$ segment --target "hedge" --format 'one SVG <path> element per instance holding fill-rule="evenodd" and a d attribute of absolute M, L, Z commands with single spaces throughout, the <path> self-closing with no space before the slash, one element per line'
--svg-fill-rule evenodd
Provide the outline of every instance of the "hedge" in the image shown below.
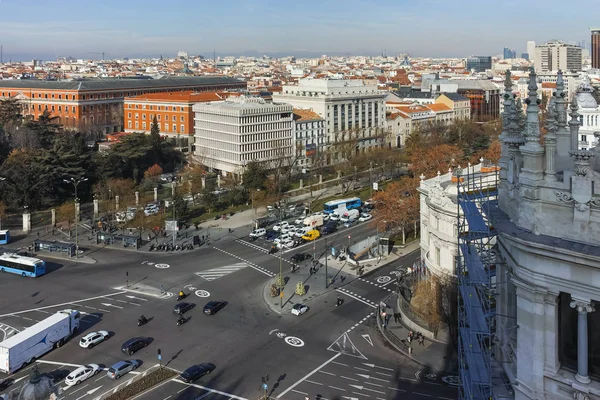
<path fill-rule="evenodd" d="M 178 374 L 174 371 L 167 368 L 159 368 L 149 373 L 145 376 L 135 381 L 107 397 L 103 400 L 126 400 L 147 390 L 159 384 L 164 381 L 172 378 Z"/>

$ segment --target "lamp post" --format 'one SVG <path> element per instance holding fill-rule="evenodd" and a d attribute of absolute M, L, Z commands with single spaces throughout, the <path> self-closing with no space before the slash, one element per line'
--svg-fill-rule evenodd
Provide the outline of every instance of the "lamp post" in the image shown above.
<path fill-rule="evenodd" d="M 279 283 L 282 284 L 284 283 L 282 271 L 282 258 L 283 257 L 279 256 L 279 270 L 280 268 L 279 277 Z M 282 292 L 280 287 L 280 309 L 284 308 L 283 307 L 283 297 Z M 280 210 L 280 216 L 279 221 L 281 224 L 281 222 L 283 218 L 283 209 L 280 205 L 279 212 Z"/>
<path fill-rule="evenodd" d="M 370 162 L 369 176 L 370 188 L 370 197 L 374 196 L 373 195 L 373 187 L 372 176 L 373 162 Z"/>
<path fill-rule="evenodd" d="M 77 205 L 79 202 L 77 191 L 77 188 L 80 183 L 88 181 L 88 178 L 82 178 L 76 179 L 72 177 L 73 178 L 67 179 L 63 179 L 64 182 L 73 184 L 74 188 L 75 200 L 75 218 L 76 238 L 75 236 L 76 244 L 76 257 L 77 259 L 79 255 L 78 250 L 78 229 L 79 215 Z"/>
<path fill-rule="evenodd" d="M 4 177 L 0 177 L 0 182 L 5 181 L 6 178 Z M 1 228 L 1 220 L 2 216 L 0 213 L 0 230 Z"/>
<path fill-rule="evenodd" d="M 387 221 L 383 220 L 378 222 L 377 221 L 376 227 L 377 243 L 378 257 L 380 261 L 381 259 L 381 253 L 380 242 L 379 229 L 378 229 L 380 224 L 382 223 L 387 224 Z"/>
<path fill-rule="evenodd" d="M 254 203 L 254 196 L 255 192 L 259 192 L 261 190 L 259 189 L 254 190 L 251 193 L 252 210 L 252 214 L 253 224 L 254 224 L 253 229 L 256 229 L 256 219 Z"/>

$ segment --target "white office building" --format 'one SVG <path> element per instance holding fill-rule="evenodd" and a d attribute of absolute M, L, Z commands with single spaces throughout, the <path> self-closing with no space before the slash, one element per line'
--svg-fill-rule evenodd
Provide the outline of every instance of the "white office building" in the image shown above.
<path fill-rule="evenodd" d="M 561 70 L 571 72 L 578 72 L 582 70 L 582 49 L 578 46 L 569 44 L 559 41 L 551 41 L 535 47 L 535 51 L 534 64 L 536 72 L 551 72 Z"/>
<path fill-rule="evenodd" d="M 211 169 L 220 171 L 224 174 L 230 173 L 241 174 L 248 162 L 255 161 L 264 163 L 267 168 L 271 168 L 278 160 L 291 158 L 294 145 L 293 136 L 294 124 L 291 105 L 274 102 L 269 104 L 261 98 L 241 96 L 231 98 L 221 102 L 201 103 L 194 105 L 193 110 L 195 114 L 195 147 L 194 156 L 202 163 Z"/>
<path fill-rule="evenodd" d="M 367 147 L 382 146 L 386 140 L 382 137 L 386 125 L 385 102 L 386 94 L 378 89 L 376 85 L 366 85 L 360 80 L 322 79 L 307 78 L 300 80 L 297 86 L 283 86 L 281 93 L 273 93 L 273 100 L 292 104 L 296 108 L 311 109 L 324 118 L 328 141 L 331 145 L 351 139 L 358 139 L 358 148 L 364 151 Z M 335 153 L 332 161 L 336 159 Z"/>

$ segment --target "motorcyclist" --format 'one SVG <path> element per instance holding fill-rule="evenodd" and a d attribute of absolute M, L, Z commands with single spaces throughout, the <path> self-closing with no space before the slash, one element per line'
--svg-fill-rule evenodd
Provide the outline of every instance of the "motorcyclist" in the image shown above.
<path fill-rule="evenodd" d="M 179 316 L 181 317 L 177 320 L 177 324 L 180 325 L 184 323 L 185 321 L 185 320 L 183 316 Z"/>
<path fill-rule="evenodd" d="M 144 322 L 144 323 L 148 321 L 147 320 L 145 316 L 144 315 L 140 315 L 142 316 L 139 318 L 139 321 Z"/>
<path fill-rule="evenodd" d="M 185 297 L 185 293 L 182 291 L 179 292 L 179 297 L 181 297 L 181 298 Z"/>

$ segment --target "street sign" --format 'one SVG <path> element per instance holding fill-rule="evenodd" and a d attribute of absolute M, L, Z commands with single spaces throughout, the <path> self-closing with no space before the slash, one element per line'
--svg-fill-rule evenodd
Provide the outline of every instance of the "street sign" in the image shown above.
<path fill-rule="evenodd" d="M 280 293 L 280 296 L 283 300 L 284 296 L 284 292 L 282 290 Z"/>
<path fill-rule="evenodd" d="M 372 186 L 373 188 L 373 190 L 378 191 L 378 182 L 373 182 Z"/>
<path fill-rule="evenodd" d="M 269 389 L 268 388 L 268 387 L 267 383 L 263 383 L 262 385 L 262 389 L 265 390 Z"/>
<path fill-rule="evenodd" d="M 162 361 L 162 355 L 161 354 L 157 354 L 159 355 L 157 356 L 159 361 Z"/>

